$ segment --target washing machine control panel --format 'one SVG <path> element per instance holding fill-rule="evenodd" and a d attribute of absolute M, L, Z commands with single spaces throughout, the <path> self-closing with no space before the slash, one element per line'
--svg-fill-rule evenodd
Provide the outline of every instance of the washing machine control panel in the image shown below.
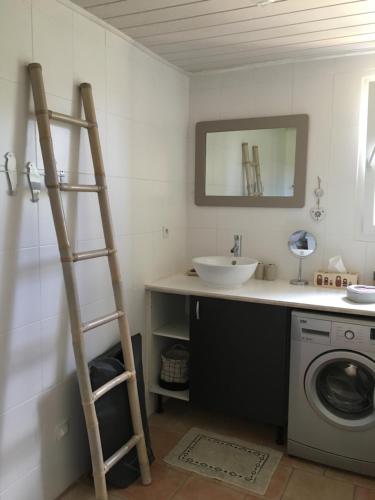
<path fill-rule="evenodd" d="M 322 344 L 340 348 L 355 350 L 357 349 L 370 352 L 375 352 L 375 321 L 366 321 L 359 318 L 357 323 L 352 317 L 345 320 L 337 317 L 308 314 L 301 314 L 293 311 L 292 318 L 292 340 L 299 341 L 306 343 Z"/>
<path fill-rule="evenodd" d="M 341 347 L 352 348 L 357 347 L 366 350 L 375 351 L 375 327 L 359 324 L 351 324 L 342 322 L 332 322 L 331 339 L 331 345 Z"/>

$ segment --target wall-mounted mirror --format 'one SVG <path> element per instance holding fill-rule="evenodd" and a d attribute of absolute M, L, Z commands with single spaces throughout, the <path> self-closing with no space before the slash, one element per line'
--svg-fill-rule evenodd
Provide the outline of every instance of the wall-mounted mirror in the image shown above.
<path fill-rule="evenodd" d="M 271 117 L 213 121 L 196 123 L 196 167 L 195 200 L 197 205 L 283 207 L 304 207 L 305 196 L 306 164 L 307 149 L 308 115 L 288 115 Z"/>

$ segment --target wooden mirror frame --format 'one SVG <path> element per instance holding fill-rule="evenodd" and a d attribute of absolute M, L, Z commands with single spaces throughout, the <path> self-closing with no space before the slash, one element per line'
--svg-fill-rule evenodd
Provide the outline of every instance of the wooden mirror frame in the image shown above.
<path fill-rule="evenodd" d="M 305 114 L 292 115 L 265 117 L 242 119 L 223 120 L 200 122 L 196 124 L 195 171 L 195 205 L 208 206 L 253 207 L 303 208 L 305 204 L 306 173 L 307 167 L 307 150 L 309 117 Z M 205 194 L 206 180 L 206 133 L 245 130 L 273 129 L 277 128 L 296 128 L 296 141 L 294 187 L 294 195 L 289 197 L 273 196 L 211 196 Z"/>

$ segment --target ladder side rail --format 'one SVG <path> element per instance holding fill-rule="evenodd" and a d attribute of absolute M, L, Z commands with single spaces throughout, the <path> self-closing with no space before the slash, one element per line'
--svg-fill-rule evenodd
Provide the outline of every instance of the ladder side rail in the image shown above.
<path fill-rule="evenodd" d="M 97 125 L 88 129 L 88 134 L 96 181 L 102 188 L 98 193 L 100 211 L 102 220 L 106 248 L 116 248 L 114 242 L 113 229 L 105 173 L 99 135 Z M 145 441 L 138 392 L 136 376 L 128 380 L 127 385 L 134 433 L 142 438 L 136 443 L 141 476 L 143 484 L 151 484 L 151 477 L 148 456 Z M 124 358 L 125 369 L 129 371 L 135 372 L 134 358 L 130 332 L 126 313 L 118 319 L 122 349 Z M 120 269 L 117 254 L 115 251 L 108 258 L 116 309 L 124 311 L 124 301 L 122 287 Z M 96 124 L 97 120 L 93 101 L 91 85 L 83 82 L 80 87 L 85 116 L 85 118 L 88 122 Z"/>
<path fill-rule="evenodd" d="M 50 128 L 50 124 L 41 68 L 40 64 L 34 63 L 28 66 L 35 106 L 35 110 L 39 133 L 40 142 L 45 171 L 45 178 L 51 206 L 61 258 L 69 310 L 74 353 L 76 362 L 79 385 L 90 445 L 95 486 L 99 500 L 104 500 L 108 499 L 103 463 L 104 465 L 98 422 L 93 399 L 88 366 L 85 357 L 81 334 L 81 318 L 79 306 L 79 300 L 72 262 L 72 253 L 69 242 L 64 213 L 61 201 L 52 140 Z"/>

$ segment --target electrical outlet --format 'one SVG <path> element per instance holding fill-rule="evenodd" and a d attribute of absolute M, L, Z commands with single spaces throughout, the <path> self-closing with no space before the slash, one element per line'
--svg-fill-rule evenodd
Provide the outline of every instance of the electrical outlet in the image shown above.
<path fill-rule="evenodd" d="M 56 425 L 55 430 L 55 435 L 56 441 L 59 441 L 65 437 L 69 432 L 70 428 L 69 424 L 69 420 L 65 420 L 60 423 Z"/>
<path fill-rule="evenodd" d="M 162 235 L 163 239 L 167 239 L 169 236 L 169 228 L 165 226 L 162 226 Z"/>

